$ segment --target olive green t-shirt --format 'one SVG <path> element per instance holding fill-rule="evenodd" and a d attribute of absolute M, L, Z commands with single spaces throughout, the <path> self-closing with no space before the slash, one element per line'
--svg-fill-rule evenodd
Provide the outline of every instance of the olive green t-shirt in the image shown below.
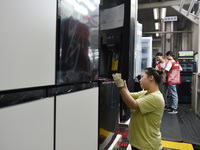
<path fill-rule="evenodd" d="M 139 110 L 131 110 L 131 120 L 129 126 L 128 138 L 131 145 L 141 150 L 161 150 L 162 148 L 161 136 L 160 129 L 161 120 L 163 115 L 164 107 L 164 99 L 162 93 L 159 91 L 154 92 L 147 95 L 144 95 L 148 92 L 146 91 L 142 91 L 138 92 L 130 93 L 132 97 L 136 100 L 139 106 Z"/>

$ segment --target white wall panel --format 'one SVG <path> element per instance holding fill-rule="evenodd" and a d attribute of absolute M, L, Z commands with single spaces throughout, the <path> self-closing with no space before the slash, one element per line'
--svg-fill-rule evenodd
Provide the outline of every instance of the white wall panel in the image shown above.
<path fill-rule="evenodd" d="M 55 84 L 55 57 L 56 23 L 56 14 L 57 0 L 8 0 L 1 0 L 0 3 L 0 55 L 0 67 L 1 71 L 0 80 L 0 91 L 3 90 L 15 89 L 22 88 L 39 86 Z"/>
<path fill-rule="evenodd" d="M 54 124 L 54 102 L 53 98 L 47 98 L 45 99 L 36 101 L 10 107 L 7 107 L 0 109 L 0 121 L 1 119 L 0 128 L 0 149 L 3 150 L 53 150 L 53 138 L 54 128 L 53 130 Z"/>
<path fill-rule="evenodd" d="M 98 148 L 98 88 L 93 88 L 91 89 L 82 91 L 69 94 L 63 95 L 57 97 L 56 124 L 56 150 L 97 150 Z"/>

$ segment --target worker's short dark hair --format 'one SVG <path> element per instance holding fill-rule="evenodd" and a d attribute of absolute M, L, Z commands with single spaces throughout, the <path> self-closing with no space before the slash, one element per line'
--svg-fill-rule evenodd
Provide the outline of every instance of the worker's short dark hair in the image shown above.
<path fill-rule="evenodd" d="M 158 56 L 162 56 L 164 55 L 160 52 L 159 52 L 155 55 Z"/>
<path fill-rule="evenodd" d="M 166 54 L 166 56 L 170 56 L 169 55 L 173 57 L 174 55 L 172 51 L 168 51 Z"/>

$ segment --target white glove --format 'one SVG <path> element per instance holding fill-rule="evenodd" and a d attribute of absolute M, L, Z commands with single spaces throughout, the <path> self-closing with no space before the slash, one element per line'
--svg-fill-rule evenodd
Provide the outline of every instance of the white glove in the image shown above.
<path fill-rule="evenodd" d="M 121 80 L 121 73 L 114 73 L 116 74 L 112 74 L 114 82 L 118 88 L 120 88 L 124 87 L 124 82 L 122 78 Z"/>

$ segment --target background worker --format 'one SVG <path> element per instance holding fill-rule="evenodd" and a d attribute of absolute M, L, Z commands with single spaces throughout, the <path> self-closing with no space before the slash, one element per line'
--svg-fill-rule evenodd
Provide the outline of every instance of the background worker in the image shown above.
<path fill-rule="evenodd" d="M 158 63 L 156 65 L 155 69 L 160 71 L 161 79 L 162 79 L 161 81 L 161 85 L 160 90 L 163 95 L 165 102 L 165 108 L 167 108 L 167 98 L 168 86 L 166 82 L 166 73 L 163 73 L 163 69 L 164 71 L 165 69 L 169 62 L 170 63 L 168 59 L 164 59 L 163 54 L 160 52 L 159 51 L 156 55 L 156 57 L 158 61 Z"/>
<path fill-rule="evenodd" d="M 178 96 L 177 92 L 176 85 L 181 83 L 180 71 L 182 71 L 182 69 L 179 63 L 174 60 L 174 55 L 171 50 L 166 53 L 167 59 L 172 63 L 168 63 L 168 64 L 163 72 L 166 73 L 167 73 L 166 81 L 168 85 L 168 92 L 167 107 L 169 111 L 167 112 L 170 114 L 175 114 L 179 112 L 177 110 L 178 106 Z"/>

